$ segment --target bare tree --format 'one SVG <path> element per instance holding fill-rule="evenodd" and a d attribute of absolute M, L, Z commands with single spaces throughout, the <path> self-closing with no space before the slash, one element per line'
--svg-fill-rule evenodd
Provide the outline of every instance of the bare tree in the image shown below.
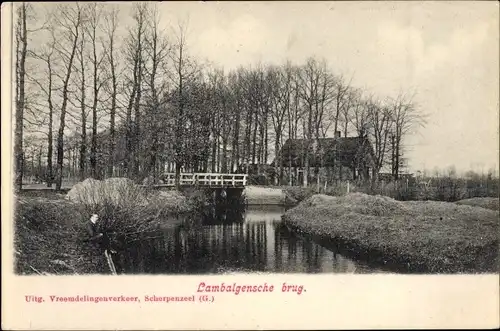
<path fill-rule="evenodd" d="M 289 149 L 287 152 L 289 155 L 288 165 L 289 177 L 289 185 L 292 185 L 292 164 L 291 157 L 292 139 L 297 139 L 299 127 L 299 122 L 304 114 L 301 108 L 299 81 L 300 77 L 299 75 L 300 73 L 299 68 L 294 67 L 292 70 L 292 88 L 291 105 L 287 112 L 288 126 L 288 135 L 289 143 L 288 145 Z"/>
<path fill-rule="evenodd" d="M 304 150 L 305 163 L 304 170 L 304 180 L 303 184 L 306 188 L 309 182 L 310 170 L 311 152 L 316 152 L 311 150 L 316 144 L 312 145 L 313 139 L 318 139 L 321 125 L 323 118 L 323 114 L 327 100 L 328 79 L 326 70 L 326 66 L 324 62 L 320 62 L 311 57 L 302 68 L 300 75 L 300 95 L 303 103 L 306 116 L 303 122 L 303 134 L 305 139 Z"/>
<path fill-rule="evenodd" d="M 339 76 L 336 80 L 335 85 L 335 90 L 334 105 L 335 109 L 334 116 L 334 130 L 335 134 L 337 133 L 339 124 L 340 115 L 345 111 L 347 112 L 349 107 L 350 97 L 349 99 L 350 83 L 346 82 L 343 76 Z"/>
<path fill-rule="evenodd" d="M 175 110 L 175 140 L 174 144 L 175 148 L 175 178 L 176 186 L 179 187 L 180 183 L 180 177 L 181 169 L 185 161 L 183 153 L 184 126 L 186 118 L 185 110 L 186 106 L 186 86 L 199 75 L 199 69 L 195 62 L 187 55 L 187 25 L 179 23 L 176 30 L 171 52 L 169 52 L 172 68 L 170 72 L 170 76 L 173 88 L 176 94 L 174 97 Z"/>
<path fill-rule="evenodd" d="M 91 176 L 94 178 L 98 178 L 97 163 L 97 138 L 98 116 L 97 110 L 99 99 L 99 94 L 104 82 L 102 75 L 102 67 L 104 59 L 104 52 L 100 52 L 98 49 L 98 29 L 100 24 L 102 13 L 102 9 L 101 4 L 94 3 L 89 5 L 88 12 L 88 21 L 85 27 L 85 32 L 89 37 L 90 44 L 91 46 L 90 63 L 92 67 L 92 95 L 93 99 L 92 106 L 92 130 L 91 145 L 90 158 Z"/>
<path fill-rule="evenodd" d="M 108 152 L 107 173 L 109 177 L 114 175 L 115 162 L 116 130 L 117 101 L 118 89 L 118 78 L 116 52 L 116 35 L 118 27 L 118 14 L 119 12 L 117 7 L 113 7 L 110 11 L 106 12 L 104 16 L 104 26 L 106 45 L 104 45 L 103 50 L 109 64 L 109 72 L 111 84 L 110 89 L 110 98 L 111 100 L 109 125 L 110 139 Z"/>
<path fill-rule="evenodd" d="M 228 88 L 227 81 L 223 71 L 221 71 L 222 76 L 222 80 L 217 93 L 219 97 L 218 100 L 220 104 L 220 123 L 222 123 L 219 129 L 220 140 L 222 143 L 222 148 L 220 160 L 220 170 L 222 173 L 226 173 L 228 169 L 228 163 L 227 150 L 229 142 L 232 126 L 227 124 L 232 121 L 233 109 L 232 100 L 232 96 Z"/>
<path fill-rule="evenodd" d="M 260 137 L 258 163 L 258 172 L 262 173 L 261 164 L 267 164 L 269 139 L 268 135 L 269 131 L 269 124 L 268 122 L 271 109 L 273 90 L 274 86 L 269 78 L 270 71 L 263 68 L 259 70 L 259 84 L 260 88 L 259 99 L 259 127 Z"/>
<path fill-rule="evenodd" d="M 218 164 L 217 155 L 219 144 L 221 122 L 220 117 L 220 109 L 221 103 L 219 102 L 220 96 L 220 92 L 222 84 L 223 76 L 223 71 L 215 69 L 207 73 L 208 79 L 208 104 L 211 110 L 210 122 L 211 140 L 211 172 L 214 172 L 218 171 Z"/>
<path fill-rule="evenodd" d="M 164 76 L 164 70 L 167 65 L 167 61 L 170 50 L 170 45 L 160 29 L 160 22 L 161 18 L 156 5 L 150 10 L 145 39 L 145 50 L 146 64 L 144 68 L 149 92 L 146 98 L 147 121 L 143 124 L 148 133 L 149 143 L 145 148 L 148 152 L 147 158 L 148 160 L 144 172 L 149 173 L 153 172 L 153 177 L 157 178 L 156 167 L 158 158 L 160 139 L 160 133 L 162 129 L 162 116 L 162 112 L 166 112 L 166 108 L 162 101 L 166 99 L 168 92 L 168 88 L 167 81 Z"/>
<path fill-rule="evenodd" d="M 85 38 L 85 32 L 82 28 L 79 44 L 77 51 L 77 56 L 80 66 L 79 70 L 80 80 L 80 97 L 76 97 L 80 103 L 80 117 L 81 121 L 80 128 L 79 165 L 79 179 L 84 180 L 86 176 L 87 160 L 87 125 L 88 111 L 86 108 L 86 91 L 87 87 L 85 77 L 86 79 L 86 64 L 85 51 L 86 47 Z"/>
<path fill-rule="evenodd" d="M 347 137 L 349 132 L 349 125 L 355 121 L 354 117 L 359 110 L 362 105 L 363 100 L 362 97 L 362 91 L 358 89 L 352 88 L 348 92 L 346 96 L 346 101 L 344 107 L 341 108 L 341 117 L 340 121 L 343 125 L 343 131 L 344 137 Z"/>
<path fill-rule="evenodd" d="M 64 133 L 66 116 L 69 94 L 69 84 L 73 68 L 73 64 L 78 44 L 82 20 L 82 11 L 79 3 L 73 6 L 67 5 L 59 5 L 57 13 L 53 16 L 54 24 L 60 28 L 60 35 L 57 39 L 56 50 L 59 54 L 64 64 L 65 70 L 62 89 L 62 103 L 60 109 L 60 116 L 58 133 L 57 138 L 57 157 L 56 180 L 56 190 L 60 190 L 62 185 L 62 176 L 64 156 Z"/>
<path fill-rule="evenodd" d="M 22 188 L 23 166 L 23 134 L 25 102 L 26 97 L 25 94 L 26 60 L 28 48 L 27 12 L 27 5 L 24 1 L 17 10 L 17 23 L 15 32 L 16 40 L 16 95 L 15 136 L 14 142 L 15 172 L 15 187 L 18 191 Z"/>
<path fill-rule="evenodd" d="M 249 127 L 251 138 L 251 155 L 252 164 L 256 164 L 257 142 L 257 132 L 259 125 L 259 117 L 260 97 L 259 74 L 258 70 L 250 71 L 250 86 L 249 93 L 250 101 L 249 99 L 250 123 L 250 127 Z"/>
<path fill-rule="evenodd" d="M 275 183 L 277 186 L 281 182 L 283 175 L 283 170 L 282 166 L 283 160 L 280 151 L 282 148 L 286 117 L 291 111 L 293 82 L 293 66 L 288 62 L 282 68 L 276 69 L 270 79 L 275 79 L 271 84 L 275 86 L 274 90 L 273 107 L 271 113 L 271 118 L 275 133 L 275 171 L 278 175 L 275 179 Z"/>
<path fill-rule="evenodd" d="M 234 115 L 232 143 L 231 167 L 231 171 L 237 170 L 239 166 L 240 160 L 240 135 L 242 123 L 241 124 L 242 118 L 244 101 L 242 99 L 243 95 L 242 94 L 242 70 L 240 67 L 237 71 L 230 74 L 228 83 L 230 88 L 233 92 L 235 100 L 234 108 Z"/>
<path fill-rule="evenodd" d="M 375 163 L 375 167 L 373 170 L 373 178 L 375 181 L 380 170 L 384 165 L 386 160 L 386 156 L 389 149 L 389 137 L 391 126 L 391 120 L 392 118 L 391 109 L 379 102 L 375 102 L 372 100 L 368 106 L 368 110 L 371 128 L 370 132 L 373 139 Z"/>
<path fill-rule="evenodd" d="M 351 121 L 352 125 L 354 128 L 355 132 L 358 136 L 362 136 L 368 129 L 371 125 L 371 115 L 378 109 L 378 104 L 375 100 L 373 96 L 367 98 L 363 98 L 360 94 L 360 98 L 354 104 L 352 108 Z"/>
<path fill-rule="evenodd" d="M 182 165 L 182 150 L 183 128 L 184 106 L 184 93 L 185 75 L 184 71 L 185 61 L 185 53 L 186 34 L 185 27 L 179 25 L 176 43 L 176 49 L 174 61 L 174 65 L 177 76 L 177 90 L 178 94 L 177 107 L 175 143 L 176 148 L 175 153 L 175 183 L 178 188 L 180 185 L 180 173 Z"/>
<path fill-rule="evenodd" d="M 54 85 L 55 69 L 55 44 L 54 27 L 49 27 L 46 31 L 50 34 L 50 38 L 48 42 L 42 46 L 36 51 L 29 51 L 30 57 L 41 62 L 39 66 L 44 69 L 40 76 L 32 75 L 27 76 L 40 90 L 42 95 L 40 97 L 45 100 L 46 104 L 41 103 L 36 109 L 37 114 L 33 117 L 43 117 L 33 123 L 41 133 L 46 134 L 47 140 L 47 168 L 44 176 L 46 181 L 47 187 L 51 187 L 53 179 L 53 142 L 54 120 L 55 112 L 54 97 L 55 83 Z M 47 124 L 47 132 L 42 129 Z M 25 121 L 30 122 L 30 121 L 25 118 Z"/>
<path fill-rule="evenodd" d="M 317 62 L 313 59 L 309 59 L 301 71 L 301 98 L 305 104 L 307 120 L 304 118 L 304 129 L 303 131 L 305 143 L 304 149 L 305 153 L 304 179 L 303 184 L 306 188 L 308 184 L 310 157 L 310 141 L 312 138 L 313 116 L 314 106 L 317 101 L 317 94 L 319 82 L 319 75 L 317 71 Z"/>
<path fill-rule="evenodd" d="M 129 31 L 129 35 L 126 48 L 126 59 L 131 65 L 132 77 L 128 78 L 131 88 L 126 115 L 126 144 L 125 169 L 129 177 L 137 175 L 138 166 L 136 156 L 138 137 L 140 116 L 139 114 L 142 89 L 142 85 L 143 65 L 144 61 L 143 56 L 143 41 L 146 25 L 146 4 L 139 4 L 134 7 L 134 12 L 133 16 L 135 21 L 135 27 Z M 134 110 L 134 120 L 132 120 L 132 113 Z"/>
<path fill-rule="evenodd" d="M 50 187 L 52 186 L 53 174 L 53 125 L 54 107 L 52 99 L 53 72 L 52 69 L 52 59 L 54 43 L 54 38 L 50 52 L 46 56 L 48 84 L 47 89 L 47 100 L 49 112 L 48 134 L 47 141 L 48 145 L 47 150 L 47 186 Z"/>
<path fill-rule="evenodd" d="M 124 169 L 128 177 L 138 179 L 150 174 L 156 177 L 161 168 L 175 169 L 177 186 L 181 171 L 239 171 L 246 164 L 246 172 L 251 174 L 250 164 L 257 165 L 256 170 L 261 173 L 274 148 L 275 160 L 275 184 L 280 184 L 287 166 L 292 184 L 292 158 L 283 161 L 282 151 L 286 139 L 304 138 L 299 154 L 304 172 L 303 184 L 308 186 L 315 173 L 319 184 L 319 169 L 324 165 L 322 139 L 341 130 L 345 136 L 351 133 L 369 137 L 374 146 L 375 174 L 388 163 L 393 164 L 393 173 L 399 173 L 403 155 L 404 139 L 421 119 L 412 101 L 401 95 L 387 104 L 374 97 L 366 98 L 343 77 L 335 75 L 324 60 L 309 58 L 301 67 L 287 63 L 281 66 L 250 66 L 226 73 L 221 69 L 205 69 L 187 53 L 187 25 L 178 24 L 171 35 L 160 29 L 163 23 L 155 5 L 138 4 L 133 9 L 133 23 L 130 28 L 119 26 L 118 8 L 108 10 L 101 4 L 75 5 L 58 5 L 50 17 L 52 40 L 32 53 L 36 70 L 31 70 L 31 53 L 23 54 L 25 34 L 32 34 L 23 20 L 24 3 L 18 11 L 16 30 L 16 111 L 21 117 L 16 119 L 21 125 L 16 125 L 16 167 L 22 172 L 23 159 L 36 161 L 41 157 L 39 144 L 29 151 L 32 155 L 24 159 L 22 136 L 37 130 L 47 136 L 47 176 L 49 186 L 52 173 L 53 131 L 59 125 L 57 136 L 57 188 L 61 187 L 63 168 L 69 163 L 69 172 L 85 179 L 87 166 L 92 177 L 100 178 L 100 150 L 106 152 L 106 175 L 110 176 Z M 98 132 L 104 123 L 109 132 Z M 32 77 L 37 91 L 30 91 Z M 128 30 L 128 34 L 122 42 L 120 36 Z M 21 185 L 16 172 L 16 185 Z M 123 169 L 117 167 L 123 160 Z M 289 143 L 290 149 L 298 145 Z M 35 109 L 39 115 L 31 114 Z"/>
<path fill-rule="evenodd" d="M 397 180 L 400 174 L 400 168 L 402 164 L 402 159 L 404 151 L 404 140 L 407 136 L 414 128 L 425 125 L 425 115 L 421 113 L 414 103 L 411 97 L 401 92 L 391 103 L 391 151 L 392 155 L 391 162 L 391 170 L 393 177 Z"/>

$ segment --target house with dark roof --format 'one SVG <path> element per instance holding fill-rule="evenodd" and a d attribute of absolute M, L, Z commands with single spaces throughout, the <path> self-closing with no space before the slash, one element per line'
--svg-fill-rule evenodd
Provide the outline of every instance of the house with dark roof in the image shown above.
<path fill-rule="evenodd" d="M 339 132 L 335 138 L 304 139 L 288 139 L 278 153 L 272 164 L 281 166 L 283 172 L 287 172 L 290 178 L 295 177 L 296 184 L 302 184 L 304 180 L 303 176 L 306 165 L 306 157 L 309 158 L 309 182 L 320 177 L 320 181 L 345 180 L 368 180 L 374 175 L 375 161 L 373 148 L 369 140 L 366 136 L 351 137 L 341 137 Z"/>

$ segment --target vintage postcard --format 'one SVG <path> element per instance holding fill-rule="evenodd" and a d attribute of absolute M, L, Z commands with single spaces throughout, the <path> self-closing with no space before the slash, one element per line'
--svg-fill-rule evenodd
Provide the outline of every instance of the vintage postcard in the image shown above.
<path fill-rule="evenodd" d="M 21 2 L 2 4 L 2 330 L 78 329 L 123 330 L 176 329 L 356 329 L 413 328 L 499 328 L 499 7 L 497 2 L 368 1 L 294 2 Z"/>

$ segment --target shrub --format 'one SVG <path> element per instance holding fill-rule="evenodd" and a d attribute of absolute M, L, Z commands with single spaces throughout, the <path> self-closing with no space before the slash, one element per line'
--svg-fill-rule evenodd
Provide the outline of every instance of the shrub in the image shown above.
<path fill-rule="evenodd" d="M 180 211 L 186 207 L 185 198 L 176 191 L 159 192 L 152 190 L 148 190 L 138 185 L 134 184 L 131 180 L 123 178 L 111 178 L 104 181 L 100 181 L 88 179 L 83 182 L 76 185 L 68 192 L 67 198 L 72 201 L 79 203 L 83 208 L 85 217 L 83 221 L 87 221 L 91 214 L 95 213 L 99 215 L 103 229 L 121 234 L 125 233 L 146 231 L 158 225 L 160 219 L 170 213 Z"/>
<path fill-rule="evenodd" d="M 403 201 L 420 200 L 429 200 L 455 202 L 462 199 L 478 197 L 499 197 L 499 179 L 488 176 L 469 178 L 458 178 L 451 176 L 438 177 L 426 178 L 417 182 L 414 178 L 409 180 L 403 179 L 396 181 L 349 181 L 349 192 L 358 192 L 373 195 L 382 195 L 390 197 L 394 199 Z M 315 193 L 320 193 L 333 196 L 339 196 L 347 194 L 347 181 L 334 181 L 325 187 L 312 184 L 307 189 L 299 186 L 293 187 L 286 187 L 285 190 L 291 196 L 297 196 L 297 200 L 301 201 Z"/>
<path fill-rule="evenodd" d="M 283 188 L 285 192 L 285 194 L 293 200 L 299 202 L 300 202 L 310 197 L 315 194 L 316 194 L 315 189 L 311 187 L 287 186 Z"/>
<path fill-rule="evenodd" d="M 493 210 L 499 211 L 500 207 L 499 198 L 485 197 L 483 198 L 473 198 L 456 201 L 457 204 L 473 206 L 480 207 Z"/>
<path fill-rule="evenodd" d="M 444 201 L 448 201 L 450 202 L 457 201 L 466 197 L 467 193 L 466 185 L 465 181 L 461 179 L 457 179 L 449 177 L 442 177 L 434 180 L 434 195 L 433 200 Z"/>
<path fill-rule="evenodd" d="M 348 185 L 350 193 L 362 193 L 372 195 L 381 195 L 390 197 L 397 200 L 414 200 L 416 192 L 414 188 L 408 185 L 404 182 L 386 182 L 382 181 L 374 182 L 365 182 L 359 181 L 351 182 L 344 181 L 340 182 L 336 182 L 330 185 L 325 188 L 321 188 L 320 192 L 327 195 L 334 196 L 341 196 L 348 193 Z"/>
<path fill-rule="evenodd" d="M 195 210 L 203 207 L 207 204 L 210 196 L 210 192 L 209 191 L 192 187 L 183 189 L 182 191 L 186 206 L 185 211 Z"/>

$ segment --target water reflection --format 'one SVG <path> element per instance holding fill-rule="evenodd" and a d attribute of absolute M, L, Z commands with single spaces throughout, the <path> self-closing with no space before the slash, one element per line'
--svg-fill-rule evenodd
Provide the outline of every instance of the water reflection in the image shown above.
<path fill-rule="evenodd" d="M 317 244 L 310 239 L 301 237 L 282 224 L 281 216 L 285 209 L 275 206 L 250 207 L 246 210 L 227 209 L 221 210 L 216 208 L 206 211 L 200 222 L 191 216 L 178 221 L 178 224 L 164 229 L 160 232 L 147 234 L 148 239 L 137 241 L 130 246 L 125 257 L 125 273 L 174 274 L 188 274 L 238 272 L 291 272 L 295 273 L 348 272 L 374 272 L 374 270 L 358 262 L 353 261 Z"/>

